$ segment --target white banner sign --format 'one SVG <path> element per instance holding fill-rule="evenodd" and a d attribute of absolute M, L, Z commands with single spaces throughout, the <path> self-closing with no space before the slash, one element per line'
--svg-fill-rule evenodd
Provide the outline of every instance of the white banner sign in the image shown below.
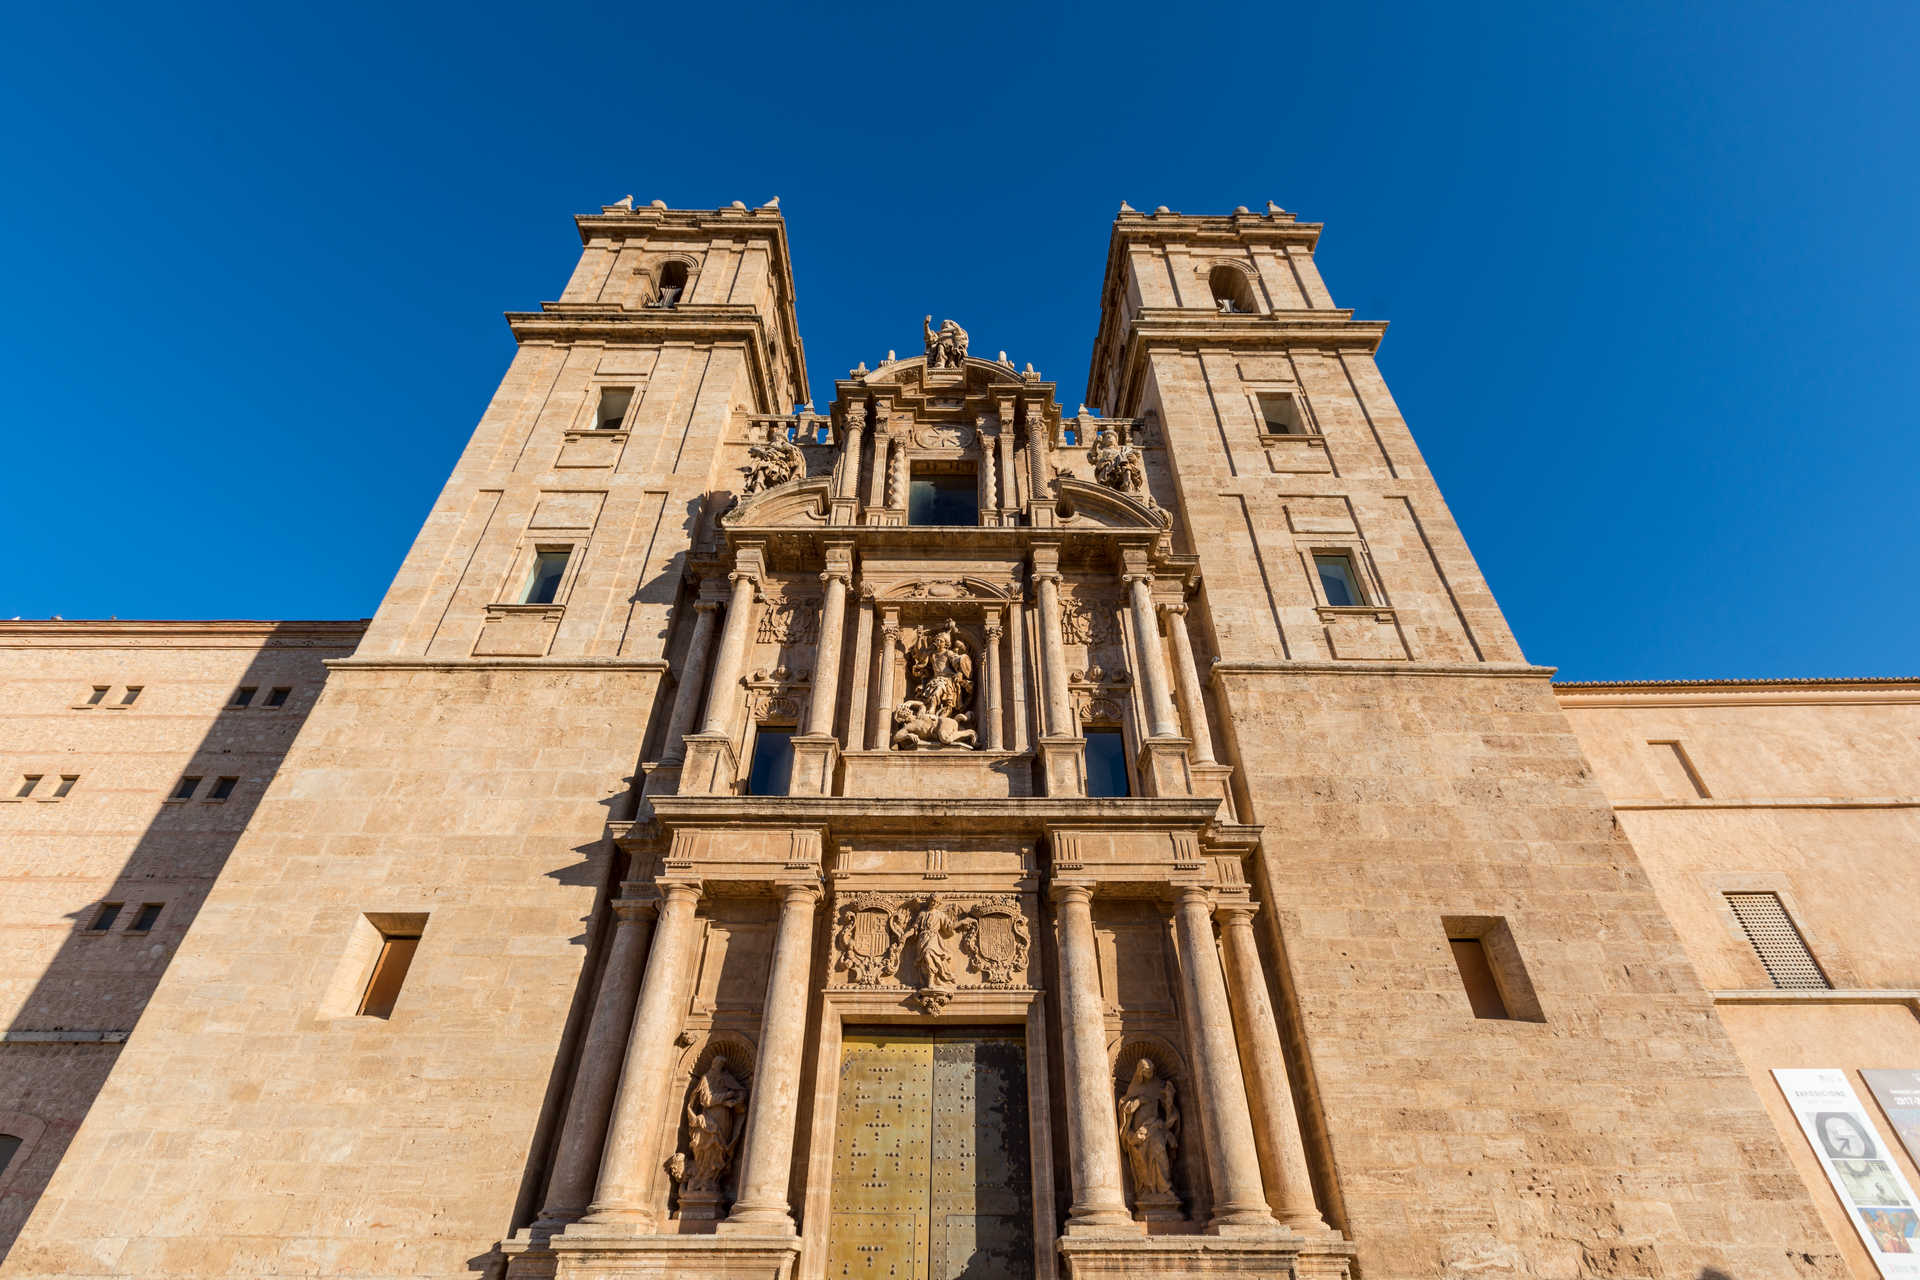
<path fill-rule="evenodd" d="M 1806 1069 L 1775 1069 L 1772 1073 L 1882 1276 L 1889 1280 L 1920 1280 L 1920 1205 L 1842 1070 Z"/>

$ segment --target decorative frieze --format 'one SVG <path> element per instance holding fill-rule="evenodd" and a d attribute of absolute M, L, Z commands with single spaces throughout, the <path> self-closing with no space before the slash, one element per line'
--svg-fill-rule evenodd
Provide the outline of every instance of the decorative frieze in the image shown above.
<path fill-rule="evenodd" d="M 861 892 L 841 900 L 834 938 L 834 965 L 845 972 L 848 987 L 917 986 L 916 998 L 929 1009 L 943 1005 L 957 988 L 1014 988 L 1025 983 L 1031 946 L 1031 928 L 1019 898 L 1012 895 L 969 897 Z M 911 948 L 913 972 L 904 978 L 899 971 Z"/>

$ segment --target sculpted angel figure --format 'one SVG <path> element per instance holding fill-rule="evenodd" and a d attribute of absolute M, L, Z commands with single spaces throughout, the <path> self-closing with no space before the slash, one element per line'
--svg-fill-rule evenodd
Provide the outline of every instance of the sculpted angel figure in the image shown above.
<path fill-rule="evenodd" d="M 725 1055 L 716 1055 L 693 1089 L 686 1108 L 691 1159 L 685 1170 L 685 1189 L 691 1191 L 718 1191 L 730 1164 L 738 1141 L 747 1099 L 747 1087 L 729 1071 Z"/>
<path fill-rule="evenodd" d="M 922 632 L 909 656 L 909 671 L 914 696 L 934 718 L 951 717 L 959 723 L 971 718 L 963 709 L 971 704 L 974 687 L 973 675 L 974 665 L 969 646 L 960 634 L 956 623 L 950 619 L 940 627 Z"/>
<path fill-rule="evenodd" d="M 957 932 L 955 919 L 947 906 L 936 899 L 931 899 L 914 921 L 912 938 L 923 972 L 926 985 L 932 987 L 950 987 L 954 985 L 954 958 L 947 941 Z"/>
<path fill-rule="evenodd" d="M 804 455 L 796 445 L 782 436 L 776 434 L 764 443 L 751 445 L 748 451 L 749 463 L 742 469 L 746 477 L 743 489 L 744 494 L 753 495 L 804 475 L 806 466 Z"/>
<path fill-rule="evenodd" d="M 926 345 L 927 368 L 959 368 L 967 352 L 969 338 L 967 332 L 950 318 L 945 320 L 937 333 L 932 326 L 930 313 L 923 321 Z"/>
<path fill-rule="evenodd" d="M 1172 1199 L 1172 1160 L 1177 1149 L 1180 1117 L 1171 1082 L 1158 1078 L 1152 1059 L 1142 1057 L 1136 1064 L 1129 1084 L 1119 1100 L 1119 1122 L 1121 1145 L 1127 1157 L 1138 1201 L 1165 1201 Z"/>
<path fill-rule="evenodd" d="M 1109 427 L 1103 426 L 1098 429 L 1095 441 L 1088 454 L 1096 481 L 1110 488 L 1137 497 L 1144 497 L 1146 481 L 1141 450 L 1132 444 L 1119 444 Z"/>

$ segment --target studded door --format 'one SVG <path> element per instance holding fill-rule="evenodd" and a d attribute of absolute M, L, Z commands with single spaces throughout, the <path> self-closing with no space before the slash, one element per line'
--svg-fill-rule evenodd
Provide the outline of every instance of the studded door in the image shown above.
<path fill-rule="evenodd" d="M 844 1039 L 828 1249 L 828 1280 L 1031 1280 L 1033 1255 L 1024 1047 L 1021 1037 L 958 1031 L 849 1033 Z"/>

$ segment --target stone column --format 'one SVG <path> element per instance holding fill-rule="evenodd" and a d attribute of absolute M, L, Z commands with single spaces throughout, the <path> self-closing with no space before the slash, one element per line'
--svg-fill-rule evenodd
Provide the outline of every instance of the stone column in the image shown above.
<path fill-rule="evenodd" d="M 616 919 L 574 1081 L 574 1085 L 540 1220 L 553 1227 L 570 1222 L 584 1214 L 594 1191 L 596 1175 L 628 1041 L 645 952 L 645 944 L 656 905 L 650 900 L 618 899 L 612 905 Z"/>
<path fill-rule="evenodd" d="M 1050 490 L 1050 471 L 1048 430 L 1040 410 L 1036 407 L 1030 407 L 1027 429 L 1031 500 L 1037 504 L 1043 500 Z"/>
<path fill-rule="evenodd" d="M 979 504 L 982 515 L 980 523 L 984 525 L 1000 525 L 995 452 L 990 438 L 981 437 L 979 481 Z"/>
<path fill-rule="evenodd" d="M 1228 974 L 1228 986 L 1255 1130 L 1268 1157 L 1266 1198 L 1273 1215 L 1289 1226 L 1308 1231 L 1326 1228 L 1316 1205 L 1286 1064 L 1252 925 L 1255 908 L 1248 904 L 1230 904 L 1217 910 Z"/>
<path fill-rule="evenodd" d="M 1066 1234 L 1120 1230 L 1133 1235 L 1140 1230 L 1127 1210 L 1123 1191 L 1114 1084 L 1107 1060 L 1105 1023 L 1091 915 L 1091 888 L 1085 885 L 1056 883 L 1052 888 L 1060 962 L 1063 1055 L 1072 1193 Z"/>
<path fill-rule="evenodd" d="M 876 414 L 873 431 L 872 462 L 868 482 L 868 492 L 865 500 L 868 508 L 881 508 L 887 505 L 887 477 L 889 473 L 889 455 L 892 442 L 892 437 L 887 415 L 884 409 Z"/>
<path fill-rule="evenodd" d="M 1197 1038 L 1191 1048 L 1197 1108 L 1203 1116 L 1209 1176 L 1214 1198 L 1212 1218 L 1206 1229 L 1209 1234 L 1245 1234 L 1278 1229 L 1266 1204 L 1244 1080 L 1236 1047 L 1232 1015 L 1214 938 L 1209 893 L 1196 885 L 1181 888 L 1176 909 L 1176 936 L 1183 987 Z"/>
<path fill-rule="evenodd" d="M 1013 727 L 1010 745 L 1012 749 L 1024 751 L 1031 746 L 1028 721 L 1028 684 L 1025 650 L 1024 605 L 1016 598 L 1010 602 L 1008 615 L 1009 663 L 1010 681 L 1012 685 Z"/>
<path fill-rule="evenodd" d="M 1162 605 L 1162 612 L 1167 618 L 1167 631 L 1172 642 L 1176 684 L 1185 710 L 1188 734 L 1192 741 L 1193 762 L 1197 764 L 1214 764 L 1210 724 L 1198 675 L 1187 624 L 1188 606 L 1184 603 Z"/>
<path fill-rule="evenodd" d="M 989 613 L 985 626 L 986 642 L 982 654 L 985 713 L 984 748 L 990 750 L 1001 750 L 1003 709 L 1000 671 L 1002 626 L 999 613 Z"/>
<path fill-rule="evenodd" d="M 1054 572 L 1037 572 L 1032 575 L 1039 597 L 1039 625 L 1046 713 L 1042 731 L 1046 735 L 1067 735 L 1075 731 L 1070 705 L 1058 593 L 1059 574 Z"/>
<path fill-rule="evenodd" d="M 870 678 L 872 655 L 871 647 L 873 607 L 867 599 L 863 597 L 857 600 L 853 662 L 851 668 L 856 682 L 849 692 L 851 699 L 857 700 L 867 693 L 866 679 Z M 867 702 L 863 701 L 857 706 L 850 706 L 848 728 L 848 746 L 850 750 L 863 750 L 867 748 L 868 722 Z"/>
<path fill-rule="evenodd" d="M 835 497 L 845 499 L 857 499 L 859 483 L 859 465 L 861 460 L 863 439 L 866 423 L 866 404 L 851 400 L 846 407 L 843 425 L 842 462 L 835 479 Z"/>
<path fill-rule="evenodd" d="M 738 1199 L 720 1231 L 795 1234 L 788 1196 L 809 997 L 813 923 L 819 888 L 811 884 L 782 885 L 782 898 L 744 1137 Z"/>
<path fill-rule="evenodd" d="M 1152 575 L 1141 573 L 1129 573 L 1124 576 L 1129 589 L 1136 650 L 1139 668 L 1139 685 L 1145 702 L 1152 738 L 1173 738 L 1179 736 L 1177 720 L 1169 698 L 1164 648 L 1160 639 L 1156 615 L 1151 597 Z"/>
<path fill-rule="evenodd" d="M 674 1042 L 680 1028 L 684 985 L 692 958 L 699 890 L 691 884 L 665 884 L 644 981 L 625 1047 L 625 1057 L 589 1220 L 604 1223 L 630 1223 L 643 1232 L 654 1224 L 653 1208 L 646 1201 L 660 1157 L 657 1149 L 668 1105 L 668 1078 L 678 1050 Z"/>
<path fill-rule="evenodd" d="M 695 602 L 696 619 L 693 632 L 683 658 L 680 682 L 677 686 L 662 756 L 662 763 L 677 763 L 685 758 L 685 735 L 693 730 L 695 716 L 699 707 L 699 694 L 711 653 L 715 614 L 719 607 L 719 601 L 700 599 Z"/>
<path fill-rule="evenodd" d="M 1013 418 L 1011 401 L 1003 401 L 1000 416 L 1000 427 L 997 437 L 1000 459 L 999 470 L 1002 490 L 1000 503 L 1003 513 L 1010 513 L 1018 509 L 1017 486 L 1014 457 Z M 1012 519 L 1003 517 L 1003 523 L 1012 523 Z"/>
<path fill-rule="evenodd" d="M 890 747 L 893 686 L 899 639 L 899 623 L 897 614 L 890 612 L 882 616 L 882 629 L 883 641 L 873 700 L 873 715 L 870 727 L 870 742 L 873 749 L 886 750 Z"/>
<path fill-rule="evenodd" d="M 815 735 L 833 735 L 834 727 L 849 574 L 843 570 L 830 569 L 820 575 L 825 588 L 818 632 L 817 654 L 806 732 Z"/>
<path fill-rule="evenodd" d="M 754 575 L 737 571 L 729 575 L 731 593 L 704 716 L 703 733 L 730 736 L 748 637 L 749 617 L 757 586 Z"/>

